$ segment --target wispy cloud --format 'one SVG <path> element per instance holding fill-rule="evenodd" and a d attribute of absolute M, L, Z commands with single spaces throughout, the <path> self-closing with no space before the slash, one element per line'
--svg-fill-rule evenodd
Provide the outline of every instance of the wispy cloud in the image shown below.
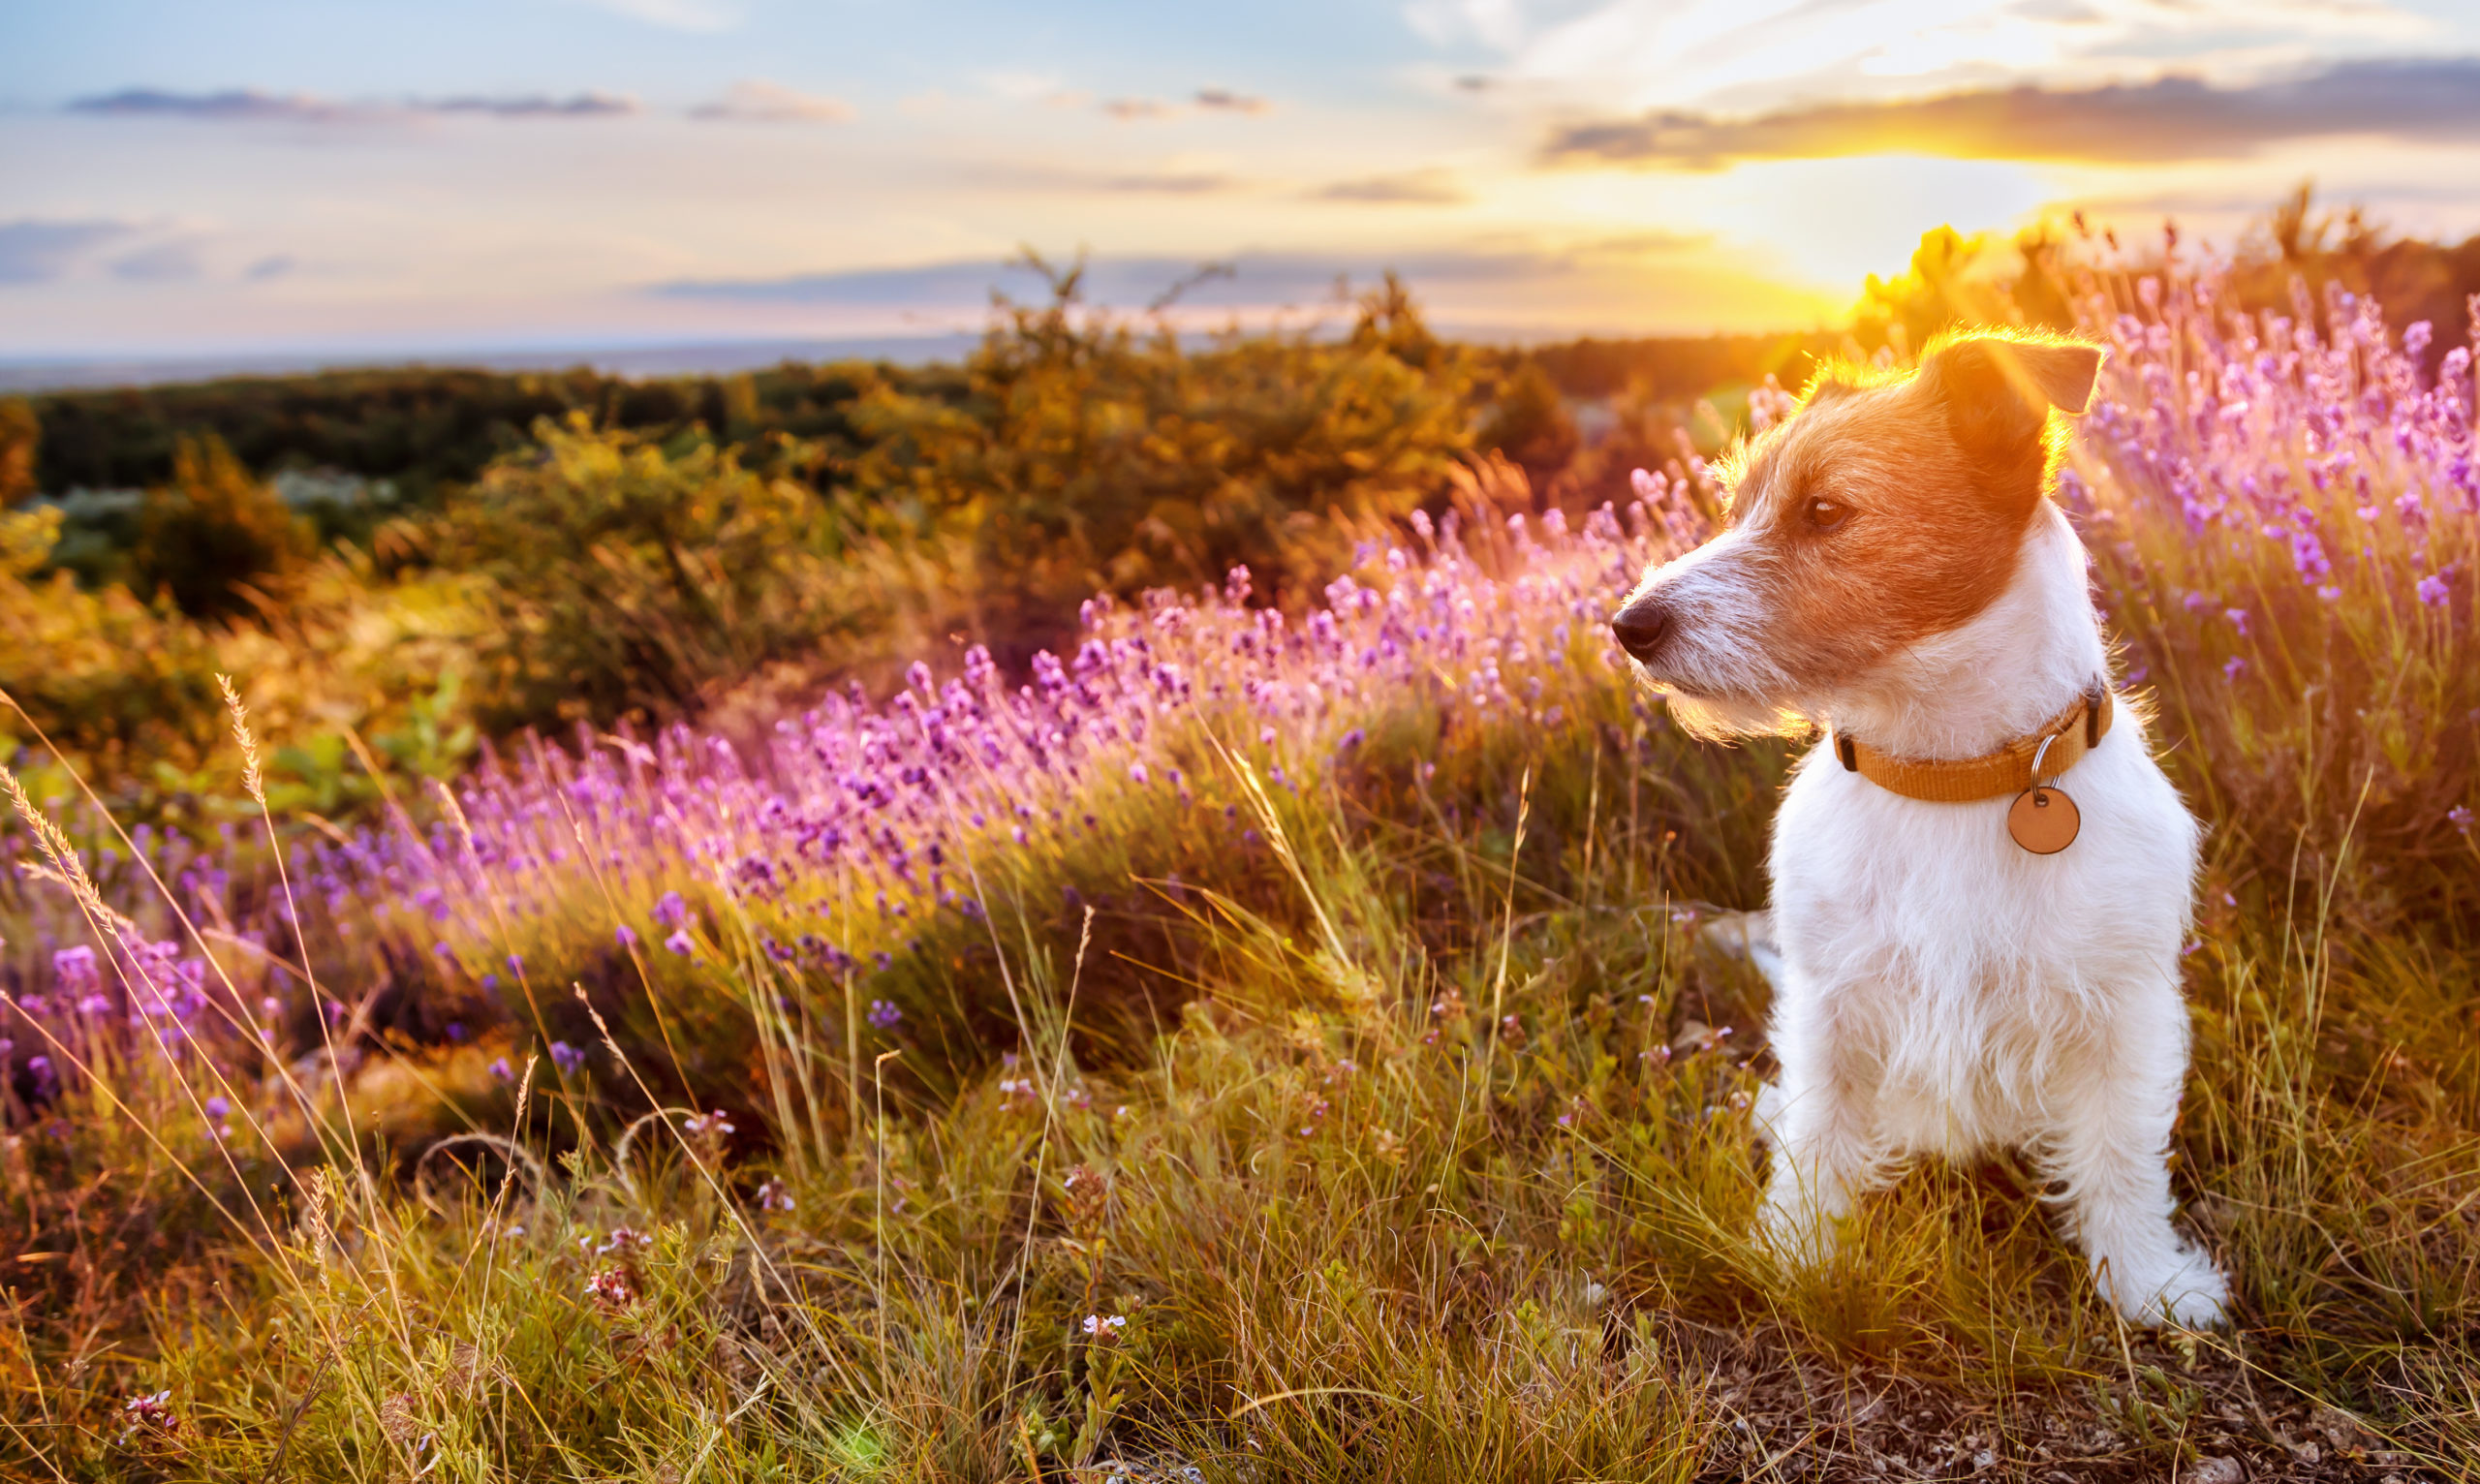
<path fill-rule="evenodd" d="M 1173 117 L 1193 109 L 1199 112 L 1232 113 L 1247 116 L 1261 115 L 1271 111 L 1272 104 L 1265 98 L 1217 86 L 1198 88 L 1186 107 L 1156 98 L 1131 96 L 1106 100 L 1100 105 L 1101 110 L 1113 118 L 1129 121 Z"/>
<path fill-rule="evenodd" d="M 0 285 L 46 283 L 64 276 L 92 249 L 126 238 L 136 230 L 124 223 L 99 220 L 67 222 L 23 219 L 0 224 Z"/>
<path fill-rule="evenodd" d="M 1199 195 L 1217 193 L 1234 188 L 1239 182 L 1226 173 L 1204 171 L 1143 171 L 1103 177 L 1099 183 L 1104 189 L 1119 193 L 1168 195 Z"/>
<path fill-rule="evenodd" d="M 1518 284 L 1580 274 L 1711 249 L 1711 239 L 1699 234 L 1650 232 L 1591 239 L 1563 246 L 1484 243 L 1384 256 L 1308 252 L 1245 252 L 1224 261 L 1231 271 L 1194 284 L 1180 298 L 1185 308 L 1251 308 L 1333 301 L 1340 282 L 1369 282 L 1390 266 L 1418 288 Z M 926 313 L 971 313 L 986 305 L 993 291 L 1020 297 L 1044 292 L 1040 275 L 1021 263 L 966 260 L 901 267 L 822 272 L 753 279 L 681 280 L 653 285 L 644 292 L 658 298 L 843 308 L 905 308 Z M 1163 256 L 1105 257 L 1089 262 L 1082 288 L 1093 302 L 1125 306 L 1152 303 L 1169 287 L 1196 278 L 1197 262 Z"/>
<path fill-rule="evenodd" d="M 100 115 L 178 117 L 205 121 L 324 121 L 342 116 L 347 111 L 342 106 L 304 94 L 273 94 L 252 89 L 232 89 L 213 92 L 181 93 L 148 88 L 132 88 L 109 94 L 76 99 L 67 105 L 68 111 Z"/>
<path fill-rule="evenodd" d="M 1530 104 L 1613 113 L 1684 108 L 1736 114 L 1795 108 L 1834 99 L 1925 96 L 2017 81 L 2062 89 L 2154 78 L 2169 69 L 2230 84 L 2262 77 L 2267 67 L 2446 49 L 2434 45 L 2445 31 L 2433 0 L 1413 0 L 1409 19 L 1463 59 L 1475 48 L 1500 54 L 1497 63 L 1473 69 L 1504 86 L 1504 97 Z"/>
<path fill-rule="evenodd" d="M 624 116 L 639 112 L 639 106 L 634 98 L 596 91 L 559 96 L 541 94 L 503 96 L 468 96 L 430 100 L 413 100 L 405 106 L 417 112 L 447 113 L 473 113 L 511 118 L 557 117 L 566 118 Z"/>
<path fill-rule="evenodd" d="M 692 116 L 699 119 L 771 123 L 832 122 L 850 119 L 854 111 L 849 104 L 831 97 L 805 93 L 765 79 L 751 79 L 733 83 L 721 100 L 692 109 Z"/>
<path fill-rule="evenodd" d="M 1451 171 L 1434 168 L 1399 173 L 1376 175 L 1334 182 L 1307 193 L 1312 200 L 1371 204 L 1446 205 L 1464 203 L 1472 198 Z"/>
<path fill-rule="evenodd" d="M 1597 162 L 1689 170 L 1710 170 L 1740 160 L 1823 158 L 1900 153 L 1972 159 L 2054 159 L 2126 163 L 2232 158 L 2280 140 L 2367 134 L 2407 140 L 2480 139 L 2480 58 L 2344 62 L 2303 77 L 2223 89 L 2187 77 L 2069 90 L 2032 86 L 1958 92 L 1910 100 L 1824 104 L 1736 119 L 1675 110 L 1558 127 L 1540 151 L 1552 163 Z"/>
<path fill-rule="evenodd" d="M 1169 196 L 1200 196 L 1237 190 L 1247 182 L 1241 177 L 1205 163 L 1194 163 L 1175 158 L 1157 165 L 1114 171 L 1057 166 L 1039 161 L 999 160 L 976 162 L 957 171 L 957 178 L 976 189 L 994 192 L 1067 195 L 1117 194 Z"/>
<path fill-rule="evenodd" d="M 1270 110 L 1272 105 L 1263 97 L 1246 94 L 1220 87 L 1204 87 L 1193 95 L 1195 106 L 1204 110 L 1233 112 L 1249 115 L 1262 114 Z"/>
<path fill-rule="evenodd" d="M 66 107 L 72 112 L 108 116 L 171 118 L 206 122 L 275 122 L 323 123 L 383 119 L 414 115 L 483 115 L 504 118 L 587 118 L 624 116 L 637 112 L 640 106 L 629 97 L 595 91 L 569 94 L 466 95 L 349 104 L 301 93 L 280 94 L 251 89 L 231 89 L 209 92 L 180 92 L 148 88 L 133 88 L 71 101 Z"/>
<path fill-rule="evenodd" d="M 150 245 L 113 261 L 109 267 L 115 277 L 132 282 L 177 282 L 195 279 L 202 275 L 202 264 L 197 245 L 187 240 L 172 240 Z"/>

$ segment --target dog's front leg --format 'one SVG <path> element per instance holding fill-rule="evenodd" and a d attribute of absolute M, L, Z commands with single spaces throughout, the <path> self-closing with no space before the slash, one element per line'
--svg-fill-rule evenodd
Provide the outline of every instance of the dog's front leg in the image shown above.
<path fill-rule="evenodd" d="M 2097 1287 L 2124 1316 L 2138 1323 L 2208 1327 L 2225 1322 L 2226 1283 L 2208 1255 L 2182 1239 L 2173 1224 L 2167 1154 L 2187 1064 L 2188 1014 L 2173 980 L 2165 977 L 2137 991 L 2097 1040 L 2085 1075 L 2070 1078 L 2053 1104 L 2056 1120 L 2042 1150 L 2048 1172 L 2060 1183 L 2070 1230 L 2092 1264 Z"/>
<path fill-rule="evenodd" d="M 1817 1005 L 1800 1005 L 1801 997 L 1789 996 L 1773 1033 L 1781 1071 L 1778 1083 L 1759 1103 L 1760 1123 L 1773 1150 L 1768 1193 L 1759 1221 L 1759 1238 L 1796 1267 L 1817 1267 L 1831 1257 L 1838 1243 L 1837 1224 L 1851 1212 L 1854 1200 L 1879 1178 L 1876 1075 L 1820 1021 Z"/>

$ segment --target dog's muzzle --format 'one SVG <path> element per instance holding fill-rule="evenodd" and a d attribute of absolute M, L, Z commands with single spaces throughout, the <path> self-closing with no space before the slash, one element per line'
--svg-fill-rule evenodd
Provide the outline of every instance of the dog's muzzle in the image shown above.
<path fill-rule="evenodd" d="M 1656 599 L 1645 596 L 1628 603 L 1612 618 L 1612 630 L 1622 647 L 1635 660 L 1650 665 L 1675 626 L 1673 614 L 1667 606 Z"/>

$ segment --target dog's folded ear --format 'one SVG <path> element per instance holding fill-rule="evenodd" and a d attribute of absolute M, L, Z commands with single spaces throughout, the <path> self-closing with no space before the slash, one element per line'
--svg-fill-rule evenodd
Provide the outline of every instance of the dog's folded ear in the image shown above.
<path fill-rule="evenodd" d="M 1922 379 L 1945 401 L 1958 439 L 1975 451 L 1993 453 L 2038 443 L 2051 409 L 2081 415 L 2090 404 L 2104 353 L 2099 347 L 2064 340 L 2025 340 L 1998 334 L 1967 334 L 1934 343 L 1921 364 Z"/>

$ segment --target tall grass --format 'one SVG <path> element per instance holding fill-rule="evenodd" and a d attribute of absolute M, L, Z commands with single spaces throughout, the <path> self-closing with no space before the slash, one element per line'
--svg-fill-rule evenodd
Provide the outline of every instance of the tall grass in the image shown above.
<path fill-rule="evenodd" d="M 529 747 L 356 834 L 206 842 L 117 836 L 93 811 L 23 795 L 1 913 L 10 994 L 4 1438 L 12 1476 L 407 1478 L 1640 1478 L 2163 1471 L 2207 1453 L 2299 1470 L 2450 1469 L 2474 1447 L 2475 1219 L 2469 850 L 2472 530 L 2469 356 L 2422 381 L 2356 305 L 2253 325 L 2214 317 L 2211 283 L 2120 287 L 2116 371 L 2066 498 L 2091 539 L 2131 679 L 2160 692 L 2171 768 L 2216 831 L 2189 979 L 2200 1037 L 2177 1167 L 2191 1219 L 2239 1277 L 2236 1332 L 2157 1339 L 2120 1326 L 2048 1230 L 2038 1190 L 2012 1164 L 1917 1172 L 1870 1210 L 1848 1265 L 1784 1275 L 1745 1235 L 1759 1185 L 1748 1111 L 1765 1071 L 1762 980 L 1733 949 L 1785 754 L 1690 744 L 1629 686 L 1600 620 L 1644 561 L 1693 538 L 1714 494 L 1697 467 L 1645 477 L 1631 510 L 1540 512 L 1504 466 L 1467 476 L 1453 520 L 1367 530 L 1352 568 L 1301 618 L 1252 605 L 1243 573 L 1217 592 L 1088 606 L 1083 647 L 1011 687 L 977 654 L 887 698 L 829 697 L 756 751 L 685 728 Z"/>

